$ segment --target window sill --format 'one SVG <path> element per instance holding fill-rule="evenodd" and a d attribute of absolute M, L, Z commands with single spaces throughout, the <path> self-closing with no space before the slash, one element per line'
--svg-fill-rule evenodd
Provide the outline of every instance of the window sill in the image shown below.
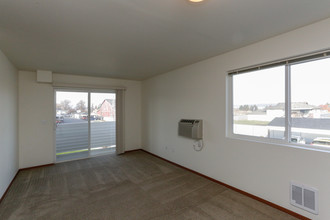
<path fill-rule="evenodd" d="M 294 143 L 289 143 L 279 139 L 274 139 L 259 137 L 249 136 L 245 135 L 233 134 L 228 134 L 227 136 L 226 134 L 226 138 L 234 140 L 245 141 L 270 145 L 274 145 L 283 147 L 287 147 L 305 150 L 317 151 L 319 152 L 330 153 L 330 146 L 328 147 L 315 146 L 311 145 Z"/>

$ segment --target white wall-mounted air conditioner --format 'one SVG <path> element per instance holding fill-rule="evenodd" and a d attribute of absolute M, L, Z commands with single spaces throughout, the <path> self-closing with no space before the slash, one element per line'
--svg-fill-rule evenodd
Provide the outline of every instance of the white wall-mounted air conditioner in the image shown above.
<path fill-rule="evenodd" d="M 203 121 L 198 119 L 181 119 L 178 126 L 178 132 L 179 136 L 183 136 L 188 138 L 197 139 L 202 139 L 203 137 Z"/>

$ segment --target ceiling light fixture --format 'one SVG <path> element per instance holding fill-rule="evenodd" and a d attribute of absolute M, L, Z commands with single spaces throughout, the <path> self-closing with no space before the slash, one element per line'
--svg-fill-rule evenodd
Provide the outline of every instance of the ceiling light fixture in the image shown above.
<path fill-rule="evenodd" d="M 189 2 L 194 3 L 200 3 L 204 1 L 205 0 L 188 0 Z"/>

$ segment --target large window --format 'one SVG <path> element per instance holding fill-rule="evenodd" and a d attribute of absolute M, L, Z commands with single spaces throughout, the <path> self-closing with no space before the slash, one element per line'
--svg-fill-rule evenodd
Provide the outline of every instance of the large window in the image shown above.
<path fill-rule="evenodd" d="M 289 143 L 308 145 L 312 147 L 330 150 L 330 59 L 327 53 L 322 52 L 308 56 L 284 60 L 247 69 L 243 69 L 238 71 L 233 71 L 229 73 L 229 125 L 228 123 L 229 135 L 243 137 L 251 139 L 268 140 L 272 142 Z"/>

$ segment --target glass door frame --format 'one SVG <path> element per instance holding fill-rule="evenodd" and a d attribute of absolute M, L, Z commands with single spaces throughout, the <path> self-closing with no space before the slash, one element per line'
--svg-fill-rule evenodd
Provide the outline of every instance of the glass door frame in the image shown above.
<path fill-rule="evenodd" d="M 54 106 L 53 123 L 54 127 L 53 138 L 54 159 L 55 163 L 59 163 L 77 160 L 104 155 L 108 154 L 107 153 L 99 155 L 91 155 L 91 122 L 90 118 L 91 114 L 91 93 L 109 93 L 116 94 L 116 90 L 112 89 L 100 89 L 84 88 L 80 88 L 65 87 L 61 88 L 54 88 Z M 88 156 L 70 160 L 61 161 L 57 161 L 56 154 L 56 100 L 56 93 L 59 92 L 83 92 L 87 93 L 88 97 L 87 102 L 88 122 Z"/>

